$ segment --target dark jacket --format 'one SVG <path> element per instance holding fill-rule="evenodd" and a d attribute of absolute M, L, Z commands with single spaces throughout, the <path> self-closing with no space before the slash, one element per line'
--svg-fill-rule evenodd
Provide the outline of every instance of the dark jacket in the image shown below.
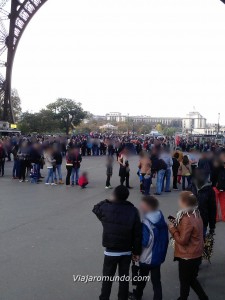
<path fill-rule="evenodd" d="M 194 183 L 190 188 L 190 189 L 195 196 L 197 196 L 200 213 L 203 220 L 204 227 L 208 227 L 208 225 L 210 229 L 215 229 L 216 225 L 216 200 L 215 193 L 210 183 L 207 183 L 200 188 L 198 188 Z"/>
<path fill-rule="evenodd" d="M 220 169 L 218 173 L 218 177 L 217 184 L 216 186 L 219 191 L 225 191 L 225 168 L 223 167 L 221 168 Z"/>
<path fill-rule="evenodd" d="M 79 169 L 81 164 L 82 158 L 81 154 L 76 154 L 78 155 L 74 155 L 74 158 L 73 167 L 78 169 L 78 167 Z"/>
<path fill-rule="evenodd" d="M 113 252 L 124 252 L 131 251 L 135 255 L 140 255 L 142 247 L 142 230 L 141 223 L 138 211 L 133 204 L 127 201 L 120 201 L 114 202 L 107 200 L 105 200 L 94 206 L 93 212 L 98 218 L 102 222 L 103 228 L 103 239 L 102 244 L 108 251 Z"/>
<path fill-rule="evenodd" d="M 56 165 L 61 165 L 62 163 L 62 155 L 60 151 L 56 151 L 53 155 L 53 157 L 56 161 Z"/>
<path fill-rule="evenodd" d="M 173 172 L 173 175 L 177 176 L 180 165 L 179 161 L 175 158 L 173 158 L 173 164 L 172 168 Z"/>

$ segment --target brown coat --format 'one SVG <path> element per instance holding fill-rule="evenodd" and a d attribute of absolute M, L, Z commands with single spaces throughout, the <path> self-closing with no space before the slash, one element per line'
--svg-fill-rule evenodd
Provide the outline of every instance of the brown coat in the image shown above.
<path fill-rule="evenodd" d="M 189 217 L 188 215 L 184 215 L 181 220 L 178 226 L 170 229 L 170 233 L 171 233 L 175 241 L 175 251 L 174 256 L 178 258 L 187 259 L 193 259 L 198 258 L 202 256 L 204 244 L 203 237 L 203 223 L 201 217 L 196 217 L 190 213 Z"/>

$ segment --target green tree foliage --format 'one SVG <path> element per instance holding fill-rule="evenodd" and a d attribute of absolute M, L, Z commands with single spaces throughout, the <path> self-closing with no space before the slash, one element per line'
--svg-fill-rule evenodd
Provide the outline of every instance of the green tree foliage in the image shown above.
<path fill-rule="evenodd" d="M 21 115 L 22 111 L 21 104 L 21 100 L 19 96 L 18 91 L 16 89 L 12 89 L 11 95 L 11 99 L 12 103 L 13 111 L 15 119 L 16 123 L 17 122 Z M 2 94 L 0 97 L 0 120 L 2 119 L 3 115 L 3 103 L 4 99 Z"/>
<path fill-rule="evenodd" d="M 19 96 L 18 91 L 16 89 L 12 89 L 11 96 L 12 105 L 13 109 L 13 113 L 15 118 L 16 123 L 18 121 L 21 115 L 22 111 L 21 104 L 21 100 Z"/>
<path fill-rule="evenodd" d="M 24 112 L 21 116 L 20 120 L 18 124 L 18 128 L 23 132 L 21 133 L 35 133 L 33 132 L 42 133 L 59 133 L 60 131 L 60 123 L 54 118 L 54 114 L 49 110 L 44 109 L 37 113 Z"/>
<path fill-rule="evenodd" d="M 24 133 L 38 132 L 39 133 L 64 133 L 68 134 L 70 130 L 81 123 L 82 121 L 88 114 L 82 109 L 81 104 L 69 99 L 59 99 L 55 102 L 47 105 L 46 109 L 42 109 L 39 113 L 34 113 L 26 112 L 21 115 L 20 120 L 18 124 L 18 128 Z"/>
<path fill-rule="evenodd" d="M 73 128 L 79 125 L 82 121 L 84 119 L 88 116 L 88 113 L 84 111 L 81 105 L 81 103 L 76 102 L 70 99 L 64 98 L 59 98 L 58 100 L 48 105 L 47 106 L 47 110 L 51 111 L 54 116 L 54 119 L 58 121 L 60 125 L 60 128 L 66 132 L 67 135 L 72 127 Z"/>
<path fill-rule="evenodd" d="M 165 127 L 163 130 L 163 134 L 166 136 L 174 136 L 175 134 L 178 130 L 178 128 L 170 127 Z"/>

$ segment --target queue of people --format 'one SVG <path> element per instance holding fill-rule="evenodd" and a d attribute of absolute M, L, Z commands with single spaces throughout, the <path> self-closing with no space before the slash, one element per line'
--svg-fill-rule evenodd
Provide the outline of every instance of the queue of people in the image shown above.
<path fill-rule="evenodd" d="M 114 173 L 114 163 L 118 164 L 120 185 L 114 189 L 112 198 L 101 202 L 94 207 L 93 212 L 101 222 L 103 226 L 103 247 L 105 247 L 103 271 L 104 279 L 101 292 L 100 300 L 109 300 L 112 286 L 112 279 L 118 267 L 119 276 L 129 276 L 131 262 L 142 280 L 136 281 L 134 290 L 129 294 L 129 282 L 120 280 L 119 285 L 118 300 L 141 300 L 145 291 L 148 275 L 150 275 L 154 293 L 154 300 L 163 300 L 163 289 L 161 281 L 161 266 L 166 258 L 169 241 L 169 231 L 174 242 L 174 259 L 179 264 L 180 295 L 179 300 L 184 300 L 188 299 L 191 287 L 201 300 L 207 300 L 208 296 L 197 279 L 202 257 L 205 239 L 208 233 L 214 235 L 217 221 L 225 221 L 225 148 L 212 142 L 202 145 L 197 142 L 181 140 L 179 145 L 175 145 L 173 139 L 162 140 L 149 138 L 144 139 L 125 136 L 77 136 L 69 138 L 63 137 L 14 137 L 0 140 L 0 174 L 4 177 L 5 161 L 10 159 L 12 153 L 14 161 L 12 173 L 12 179 L 18 179 L 22 183 L 29 181 L 36 184 L 43 180 L 42 172 L 43 168 L 48 169 L 44 184 L 53 186 L 57 185 L 78 186 L 85 190 L 89 182 L 87 172 L 81 172 L 82 161 L 84 156 L 106 156 L 106 189 L 111 189 L 111 179 Z M 176 217 L 169 216 L 167 223 L 163 214 L 159 207 L 158 197 L 164 193 L 171 193 L 171 181 L 173 190 L 182 190 L 178 203 L 178 212 Z M 128 200 L 131 188 L 130 181 L 131 166 L 129 161 L 131 154 L 139 154 L 137 169 L 142 197 L 139 210 Z M 62 160 L 66 160 L 66 177 L 64 182 L 63 177 Z M 156 186 L 153 197 L 153 182 Z"/>

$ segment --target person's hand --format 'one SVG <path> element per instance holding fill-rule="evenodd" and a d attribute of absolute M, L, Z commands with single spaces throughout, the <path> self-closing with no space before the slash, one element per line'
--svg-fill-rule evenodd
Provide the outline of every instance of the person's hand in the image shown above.
<path fill-rule="evenodd" d="M 172 223 L 168 223 L 168 226 L 169 230 L 173 228 L 174 228 L 174 224 Z"/>
<path fill-rule="evenodd" d="M 136 255 L 132 255 L 132 259 L 134 262 L 138 262 L 140 260 L 140 256 Z"/>

